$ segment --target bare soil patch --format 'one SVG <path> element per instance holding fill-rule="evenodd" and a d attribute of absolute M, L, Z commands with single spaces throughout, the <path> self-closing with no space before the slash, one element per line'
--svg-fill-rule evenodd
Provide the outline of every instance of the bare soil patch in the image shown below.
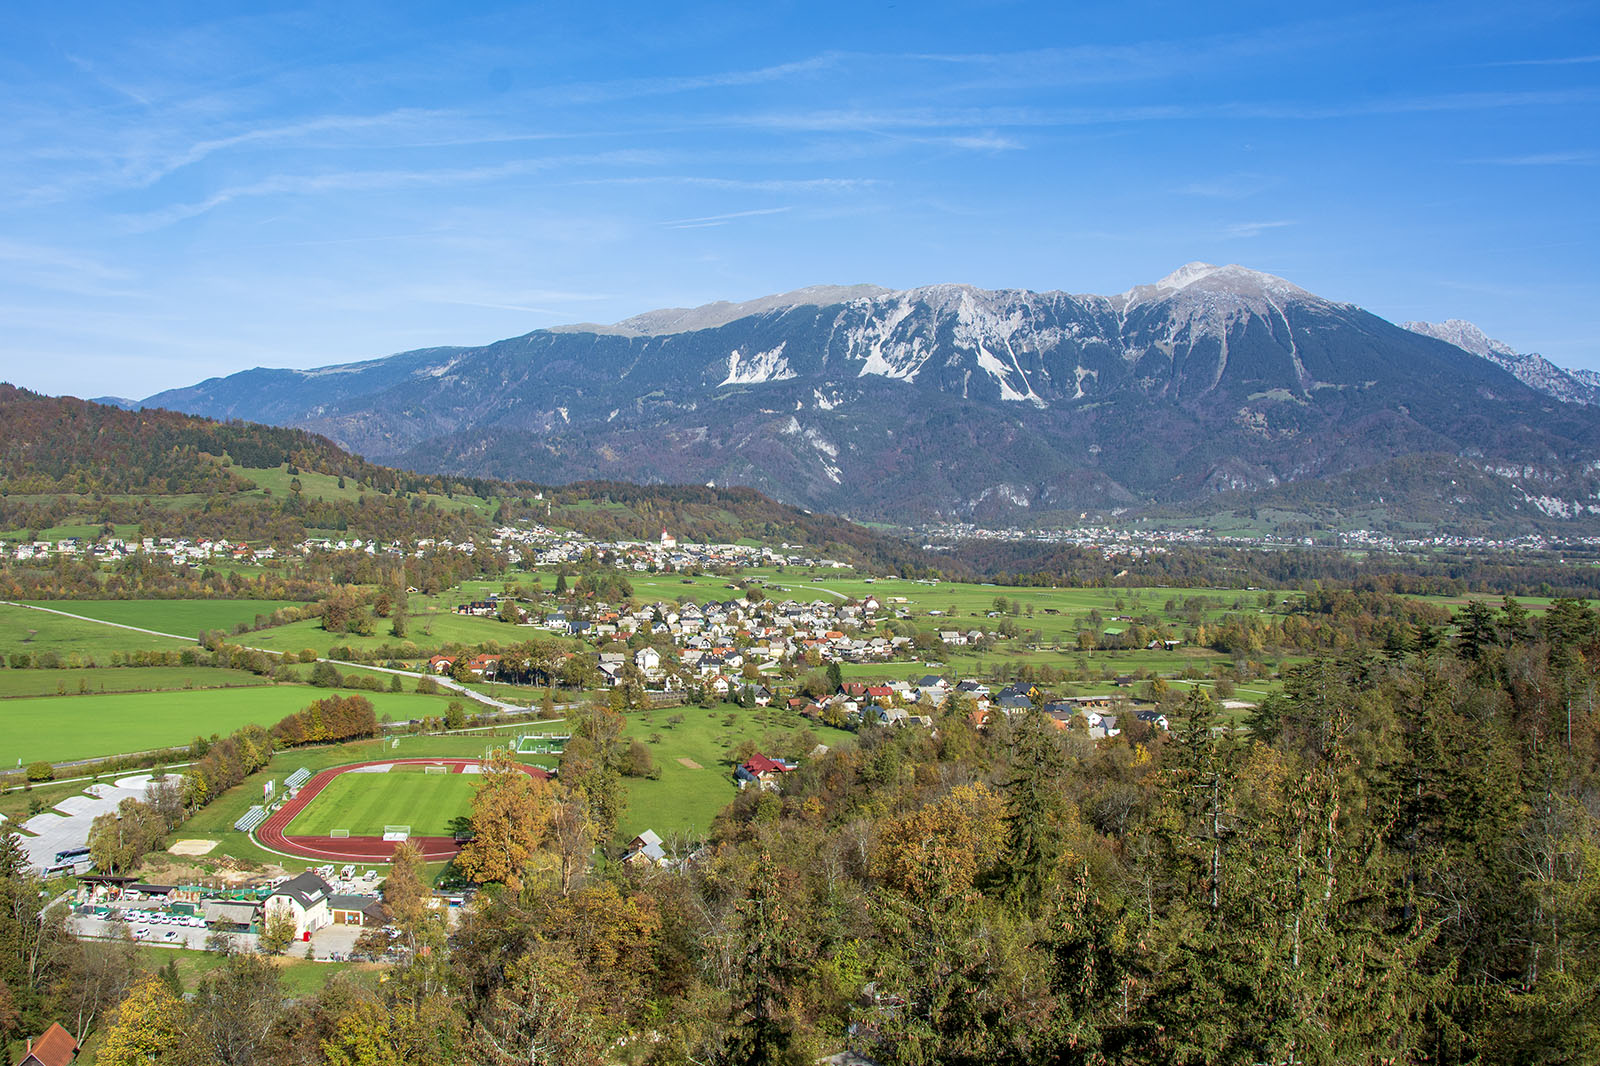
<path fill-rule="evenodd" d="M 169 853 L 178 856 L 202 856 L 208 854 L 219 845 L 220 841 L 199 839 L 184 839 L 174 842 L 168 849 Z"/>

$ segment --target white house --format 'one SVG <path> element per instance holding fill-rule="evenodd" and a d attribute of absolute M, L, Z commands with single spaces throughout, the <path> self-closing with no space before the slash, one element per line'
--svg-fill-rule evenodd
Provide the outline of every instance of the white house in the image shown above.
<path fill-rule="evenodd" d="M 330 910 L 331 886 L 318 875 L 308 871 L 279 885 L 264 903 L 263 916 L 264 923 L 281 913 L 286 914 L 294 920 L 295 939 L 304 939 L 307 934 L 333 923 L 333 916 Z"/>

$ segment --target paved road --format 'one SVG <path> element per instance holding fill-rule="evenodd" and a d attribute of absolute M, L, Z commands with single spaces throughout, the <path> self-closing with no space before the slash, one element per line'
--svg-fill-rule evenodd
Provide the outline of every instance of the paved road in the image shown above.
<path fill-rule="evenodd" d="M 502 702 L 448 678 L 428 674 L 440 687 L 458 693 L 492 708 L 513 713 L 529 713 L 530 707 Z M 318 659 L 330 664 L 411 678 L 422 676 L 412 671 L 332 659 Z"/>

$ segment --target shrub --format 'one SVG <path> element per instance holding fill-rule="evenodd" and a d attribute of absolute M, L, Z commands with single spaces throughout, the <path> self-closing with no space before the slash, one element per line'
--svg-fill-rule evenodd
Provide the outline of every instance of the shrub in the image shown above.
<path fill-rule="evenodd" d="M 47 761 L 40 761 L 30 764 L 26 769 L 27 779 L 32 782 L 39 782 L 54 780 L 54 766 Z"/>

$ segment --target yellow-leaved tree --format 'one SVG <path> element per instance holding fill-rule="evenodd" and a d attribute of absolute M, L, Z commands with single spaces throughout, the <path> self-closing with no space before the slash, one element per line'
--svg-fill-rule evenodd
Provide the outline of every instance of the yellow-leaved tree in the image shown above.
<path fill-rule="evenodd" d="M 97 1061 L 105 1066 L 145 1066 L 149 1064 L 177 1061 L 184 1039 L 184 1004 L 161 978 L 152 974 L 135 986 L 117 1009 L 111 1026 L 98 1052 Z"/>
<path fill-rule="evenodd" d="M 534 859 L 548 832 L 551 815 L 551 798 L 548 783 L 527 773 L 507 750 L 493 752 L 473 799 L 471 820 L 474 837 L 463 849 L 456 862 L 460 869 L 476 883 L 501 883 L 514 892 L 520 892 L 528 864 Z"/>

